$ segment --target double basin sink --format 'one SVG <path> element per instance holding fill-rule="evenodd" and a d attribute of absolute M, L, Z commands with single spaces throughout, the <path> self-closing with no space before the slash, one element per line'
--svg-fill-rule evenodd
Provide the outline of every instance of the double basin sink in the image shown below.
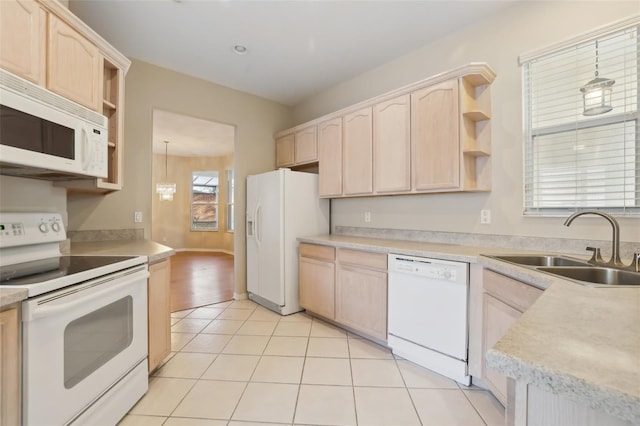
<path fill-rule="evenodd" d="M 590 264 L 586 261 L 576 259 L 564 256 L 550 255 L 496 255 L 487 257 L 534 269 L 542 272 L 561 277 L 566 278 L 584 285 L 593 286 L 636 286 L 640 287 L 640 273 L 636 272 L 601 266 L 597 266 Z"/>

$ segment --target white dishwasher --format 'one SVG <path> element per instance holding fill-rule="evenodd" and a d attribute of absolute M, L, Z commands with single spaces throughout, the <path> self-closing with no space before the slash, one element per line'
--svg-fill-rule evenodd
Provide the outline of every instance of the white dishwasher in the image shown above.
<path fill-rule="evenodd" d="M 469 269 L 468 263 L 393 254 L 388 254 L 388 343 L 394 354 L 468 386 L 472 380 L 468 373 L 468 319 Z"/>

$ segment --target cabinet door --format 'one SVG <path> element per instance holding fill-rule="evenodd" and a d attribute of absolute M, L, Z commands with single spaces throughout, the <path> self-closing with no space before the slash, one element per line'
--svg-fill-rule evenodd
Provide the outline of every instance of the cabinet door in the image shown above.
<path fill-rule="evenodd" d="M 289 134 L 276 139 L 276 168 L 292 166 L 294 163 L 294 134 Z"/>
<path fill-rule="evenodd" d="M 411 188 L 411 175 L 410 116 L 410 95 L 404 95 L 397 98 L 374 105 L 374 118 L 373 141 L 374 151 L 373 155 L 374 165 L 373 169 L 374 175 L 374 192 L 381 193 L 408 192 Z"/>
<path fill-rule="evenodd" d="M 20 408 L 21 406 L 20 389 L 21 375 L 20 377 L 21 365 L 19 356 L 20 334 L 19 330 L 20 324 L 18 318 L 18 308 L 14 307 L 4 311 L 0 312 L 0 425 L 19 425 L 21 416 Z"/>
<path fill-rule="evenodd" d="M 320 197 L 333 197 L 340 196 L 342 192 L 342 118 L 340 117 L 322 123 L 318 125 L 318 150 L 319 172 L 319 193 Z"/>
<path fill-rule="evenodd" d="M 316 126 L 311 126 L 295 133 L 295 148 L 294 150 L 295 164 L 300 164 L 318 161 L 317 146 L 317 141 Z"/>
<path fill-rule="evenodd" d="M 368 107 L 356 112 L 344 116 L 344 150 L 343 167 L 344 177 L 343 186 L 345 195 L 358 195 L 371 194 L 373 190 L 372 163 L 373 148 L 372 131 L 372 108 Z"/>
<path fill-rule="evenodd" d="M 490 295 L 485 293 L 483 296 L 483 354 L 493 346 L 520 317 L 522 313 Z M 505 405 L 507 392 L 507 377 L 491 369 L 486 368 L 483 363 L 484 372 L 483 378 L 496 397 Z"/>
<path fill-rule="evenodd" d="M 158 366 L 170 352 L 171 348 L 170 307 L 170 260 L 166 259 L 149 266 L 150 275 L 148 279 L 148 352 L 149 372 L 155 370 Z"/>
<path fill-rule="evenodd" d="M 329 319 L 334 319 L 335 281 L 335 265 L 333 262 L 321 261 L 300 256 L 299 261 L 299 289 L 300 305 L 310 311 Z"/>
<path fill-rule="evenodd" d="M 97 47 L 90 42 L 74 29 L 61 20 L 50 14 L 49 19 L 48 79 L 47 84 L 49 89 L 59 94 L 96 111 L 103 112 L 101 107 L 102 101 L 101 89 L 103 68 L 102 65 L 102 57 Z"/>
<path fill-rule="evenodd" d="M 443 190 L 460 188 L 460 160 L 458 104 L 458 85 L 457 80 L 451 80 L 411 93 L 411 130 L 413 188 L 418 191 Z"/>
<path fill-rule="evenodd" d="M 387 341 L 387 272 L 365 269 L 352 266 L 340 265 L 338 271 L 338 278 L 336 286 L 336 321 L 360 331 L 366 334 Z"/>
<path fill-rule="evenodd" d="M 0 67 L 37 84 L 45 86 L 46 47 L 46 13 L 35 0 L 1 0 L 0 5 Z"/>

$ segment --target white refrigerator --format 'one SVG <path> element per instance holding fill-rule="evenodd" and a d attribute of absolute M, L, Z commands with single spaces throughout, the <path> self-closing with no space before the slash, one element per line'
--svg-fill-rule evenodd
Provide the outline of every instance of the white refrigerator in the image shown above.
<path fill-rule="evenodd" d="M 282 315 L 288 315 L 302 310 L 299 304 L 298 271 L 298 237 L 329 233 L 330 211 L 329 200 L 319 198 L 317 174 L 292 171 L 287 168 L 247 177 L 246 230 L 247 272 L 247 291 L 250 299 Z"/>

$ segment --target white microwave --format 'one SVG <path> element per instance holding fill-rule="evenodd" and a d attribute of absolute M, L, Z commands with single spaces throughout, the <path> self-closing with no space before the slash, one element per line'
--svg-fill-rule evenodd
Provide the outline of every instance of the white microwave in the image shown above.
<path fill-rule="evenodd" d="M 50 180 L 62 180 L 99 177 L 106 178 L 108 171 L 108 119 L 100 114 L 8 72 L 0 69 L 0 174 Z"/>

